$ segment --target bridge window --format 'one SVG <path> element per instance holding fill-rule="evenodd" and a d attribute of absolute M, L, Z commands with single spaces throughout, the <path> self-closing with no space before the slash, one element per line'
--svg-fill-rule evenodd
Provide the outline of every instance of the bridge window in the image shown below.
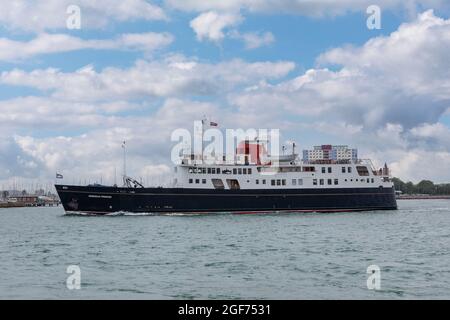
<path fill-rule="evenodd" d="M 348 173 L 352 173 L 352 167 L 348 167 Z"/>
<path fill-rule="evenodd" d="M 202 179 L 202 184 L 206 184 L 206 179 Z"/>
<path fill-rule="evenodd" d="M 332 179 L 328 179 L 328 182 L 327 180 L 328 185 L 332 185 Z"/>
<path fill-rule="evenodd" d="M 328 173 L 332 173 L 332 167 L 328 167 Z"/>
<path fill-rule="evenodd" d="M 216 173 L 219 174 L 220 174 L 221 170 L 220 168 L 216 168 Z"/>
<path fill-rule="evenodd" d="M 248 168 L 248 174 L 252 175 L 250 174 L 252 174 L 252 169 L 250 168 Z"/>
<path fill-rule="evenodd" d="M 239 168 L 238 170 L 238 174 L 241 175 L 242 173 L 242 168 Z"/>
<path fill-rule="evenodd" d="M 238 180 L 234 179 L 228 179 L 226 180 L 228 185 L 231 190 L 239 190 L 240 188 L 240 186 Z"/>
<path fill-rule="evenodd" d="M 324 179 L 320 179 L 319 181 L 320 185 L 324 185 Z"/>
<path fill-rule="evenodd" d="M 216 168 L 211 168 L 211 173 L 214 174 L 216 173 Z"/>
<path fill-rule="evenodd" d="M 189 184 L 192 184 L 193 183 L 193 179 L 189 179 Z"/>
<path fill-rule="evenodd" d="M 317 179 L 313 179 L 313 185 L 317 185 Z"/>
<path fill-rule="evenodd" d="M 285 186 L 286 184 L 286 179 L 282 179 L 282 185 Z"/>
<path fill-rule="evenodd" d="M 212 179 L 212 182 L 215 189 L 223 189 L 225 188 L 223 183 L 222 179 Z"/>
<path fill-rule="evenodd" d="M 322 172 L 322 173 L 326 173 L 326 168 L 324 167 L 321 168 Z"/>
<path fill-rule="evenodd" d="M 367 167 L 365 166 L 357 166 L 356 169 L 357 167 L 357 171 L 359 175 L 360 176 L 369 176 L 369 172 Z"/>
<path fill-rule="evenodd" d="M 266 185 L 264 184 L 266 184 L 266 180 L 264 178 L 262 181 L 262 184 Z"/>
<path fill-rule="evenodd" d="M 208 168 L 207 171 L 208 174 L 211 174 L 212 172 L 211 168 Z"/>
<path fill-rule="evenodd" d="M 271 181 L 271 185 L 274 186 L 275 186 L 275 180 L 272 179 Z"/>
<path fill-rule="evenodd" d="M 233 168 L 233 174 L 236 175 L 237 173 L 237 169 L 235 168 Z"/>
<path fill-rule="evenodd" d="M 344 167 L 342 167 L 342 173 L 346 173 L 346 168 Z"/>
<path fill-rule="evenodd" d="M 197 178 L 195 181 L 196 184 L 199 184 L 200 182 L 199 178 L 198 180 Z"/>
<path fill-rule="evenodd" d="M 338 179 L 334 179 L 334 185 L 338 185 L 339 183 Z"/>
<path fill-rule="evenodd" d="M 247 169 L 245 167 L 243 170 L 243 174 L 247 174 Z"/>
<path fill-rule="evenodd" d="M 281 184 L 281 180 L 279 179 L 277 179 L 277 186 L 280 186 Z"/>

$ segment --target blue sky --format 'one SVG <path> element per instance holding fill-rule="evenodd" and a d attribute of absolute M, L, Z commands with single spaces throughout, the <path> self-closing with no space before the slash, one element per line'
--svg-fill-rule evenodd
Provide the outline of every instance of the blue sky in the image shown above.
<path fill-rule="evenodd" d="M 164 179 L 170 172 L 170 131 L 180 127 L 191 128 L 193 120 L 207 114 L 220 123 L 222 128 L 231 127 L 280 128 L 284 140 L 295 139 L 304 149 L 318 143 L 350 144 L 379 164 L 390 163 L 395 175 L 407 180 L 432 179 L 436 181 L 450 181 L 450 87 L 449 83 L 450 63 L 447 57 L 450 40 L 449 4 L 444 1 L 352 1 L 330 4 L 326 1 L 287 0 L 273 1 L 234 0 L 226 3 L 190 0 L 144 1 L 67 1 L 30 1 L 20 9 L 5 1 L 5 13 L 0 13 L 0 132 L 5 138 L 0 144 L 0 181 L 7 183 L 13 179 L 34 180 L 51 179 L 57 170 L 69 177 L 100 176 L 112 180 L 114 167 L 120 167 L 120 140 L 130 140 L 130 170 L 134 175 Z M 77 4 L 81 10 L 81 30 L 68 30 L 65 25 L 68 16 L 65 11 L 69 4 Z M 381 30 L 370 30 L 365 26 L 368 15 L 365 10 L 372 3 L 381 7 Z M 423 163 L 431 161 L 435 165 L 423 167 Z"/>

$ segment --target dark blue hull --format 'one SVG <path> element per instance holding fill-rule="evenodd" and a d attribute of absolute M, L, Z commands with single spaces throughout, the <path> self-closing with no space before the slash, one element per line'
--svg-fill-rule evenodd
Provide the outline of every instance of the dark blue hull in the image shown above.
<path fill-rule="evenodd" d="M 227 190 L 160 188 L 140 188 L 136 189 L 96 186 L 71 186 L 55 185 L 56 189 L 66 212 L 79 212 L 95 214 L 105 214 L 119 212 L 141 213 L 145 212 L 158 213 L 201 213 L 224 212 L 247 213 L 272 212 L 326 212 L 380 210 L 394 210 L 398 208 L 393 188 L 308 189 L 250 190 Z"/>

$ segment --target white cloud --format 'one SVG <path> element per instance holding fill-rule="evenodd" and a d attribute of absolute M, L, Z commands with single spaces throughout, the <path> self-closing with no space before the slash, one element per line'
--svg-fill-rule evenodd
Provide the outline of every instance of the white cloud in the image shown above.
<path fill-rule="evenodd" d="M 69 16 L 66 12 L 69 5 L 78 5 L 81 10 L 81 24 L 82 28 L 100 28 L 104 27 L 112 21 L 124 21 L 140 19 L 149 20 L 167 20 L 166 14 L 161 8 L 145 0 L 48 0 L 44 1 L 38 0 L 19 0 L 9 1 L 5 0 L 1 2 L 2 11 L 0 9 L 0 24 L 10 29 L 17 30 L 23 30 L 33 32 L 41 32 L 47 30 L 63 29 L 66 28 L 66 21 Z"/>
<path fill-rule="evenodd" d="M 73 128 L 94 128 L 100 126 L 112 126 L 120 124 L 123 118 L 119 117 L 121 112 L 127 111 L 142 110 L 144 106 L 123 101 L 113 101 L 105 103 L 88 103 L 73 101 L 69 101 L 44 97 L 34 97 L 20 97 L 12 99 L 0 101 L 0 127 L 11 132 L 16 132 L 21 129 L 37 127 L 40 128 L 49 128 L 46 130 L 57 130 Z"/>
<path fill-rule="evenodd" d="M 334 16 L 356 11 L 365 11 L 368 6 L 376 4 L 385 9 L 400 9 L 405 10 L 410 14 L 415 14 L 417 10 L 422 10 L 430 8 L 437 8 L 445 10 L 450 9 L 450 4 L 445 0 L 379 0 L 375 2 L 372 0 L 351 0 L 341 1 L 319 0 L 238 0 L 216 1 L 192 0 L 164 0 L 168 5 L 174 8 L 187 11 L 195 11 L 199 12 L 212 10 L 223 11 L 232 11 L 247 10 L 251 12 L 266 13 L 284 13 L 319 17 L 324 16 Z"/>
<path fill-rule="evenodd" d="M 395 32 L 388 36 L 372 39 L 361 47 L 348 47 L 333 49 L 319 57 L 319 63 L 341 64 L 341 69 L 337 71 L 326 69 L 313 69 L 293 79 L 274 85 L 263 83 L 248 90 L 244 93 L 235 93 L 229 100 L 243 111 L 256 112 L 263 110 L 282 114 L 281 110 L 288 113 L 306 116 L 319 116 L 326 120 L 339 120 L 355 125 L 363 125 L 368 131 L 382 127 L 387 123 L 400 124 L 407 130 L 423 123 L 436 123 L 448 108 L 450 104 L 450 61 L 448 57 L 448 49 L 450 45 L 450 20 L 444 20 L 436 17 L 429 11 L 419 16 L 417 20 L 403 25 Z"/>
<path fill-rule="evenodd" d="M 4 38 L 0 38 L 0 61 L 20 61 L 35 56 L 45 54 L 58 53 L 85 49 L 108 50 L 134 50 L 150 52 L 168 45 L 173 42 L 173 35 L 166 33 L 159 33 L 147 32 L 149 33 L 128 34 L 124 34 L 112 40 L 86 40 L 68 35 L 64 34 L 48 34 L 46 33 L 40 34 L 30 41 L 17 41 Z"/>
<path fill-rule="evenodd" d="M 105 121 L 85 133 L 74 136 L 54 136 L 39 138 L 26 135 L 16 135 L 12 144 L 15 149 L 10 150 L 9 154 L 18 154 L 29 162 L 33 162 L 39 165 L 40 172 L 48 177 L 53 177 L 55 171 L 62 172 L 69 181 L 93 177 L 99 179 L 101 175 L 104 180 L 112 184 L 114 177 L 114 168 L 118 169 L 116 174 L 121 175 L 122 153 L 121 142 L 126 140 L 128 153 L 128 173 L 136 178 L 143 177 L 159 177 L 162 183 L 171 177 L 170 149 L 167 145 L 173 130 L 179 128 L 192 129 L 193 121 L 198 119 L 200 114 L 219 115 L 218 107 L 211 103 L 186 101 L 175 99 L 168 99 L 157 112 L 151 115 L 131 117 L 122 117 L 116 121 Z M 83 122 L 82 117 L 72 115 L 81 126 Z M 15 173 L 12 167 L 8 175 L 20 174 L 20 170 Z M 0 169 L 2 165 L 0 156 Z M 90 110 L 84 111 L 89 114 Z"/>
<path fill-rule="evenodd" d="M 255 84 L 265 79 L 278 79 L 284 77 L 295 68 L 295 64 L 291 62 L 260 62 L 248 63 L 238 59 L 214 64 L 202 63 L 180 56 L 172 56 L 164 60 L 146 61 L 137 61 L 135 65 L 128 69 L 123 69 L 110 67 L 98 72 L 89 66 L 72 73 L 65 73 L 55 69 L 37 70 L 27 72 L 19 69 L 1 73 L 0 83 L 21 86 L 27 86 L 39 89 L 52 91 L 55 98 L 86 101 L 124 99 L 144 97 L 165 97 L 191 95 L 223 95 L 239 86 Z"/>
<path fill-rule="evenodd" d="M 272 44 L 275 40 L 275 39 L 274 35 L 270 32 L 266 32 L 262 33 L 253 32 L 241 33 L 237 31 L 235 31 L 230 34 L 232 38 L 243 40 L 245 45 L 246 49 L 254 49 Z"/>
<path fill-rule="evenodd" d="M 0 175 L 9 176 L 26 170 L 27 174 L 44 172 L 51 177 L 58 168 L 77 177 L 96 176 L 112 179 L 115 166 L 120 171 L 121 156 L 120 141 L 129 140 L 130 174 L 137 177 L 164 171 L 169 167 L 170 149 L 167 144 L 172 129 L 191 125 L 192 121 L 206 114 L 214 117 L 226 127 L 279 127 L 288 138 L 303 142 L 300 132 L 318 139 L 332 137 L 338 143 L 348 143 L 359 147 L 362 157 L 371 157 L 379 165 L 389 162 L 395 176 L 416 181 L 425 178 L 440 181 L 450 181 L 450 161 L 449 128 L 438 121 L 450 107 L 450 62 L 447 56 L 450 43 L 450 20 L 439 19 L 431 12 L 426 12 L 417 19 L 402 26 L 391 35 L 374 39 L 359 47 L 337 48 L 324 53 L 318 61 L 319 66 L 289 80 L 283 80 L 296 66 L 291 62 L 246 62 L 239 59 L 217 63 L 208 63 L 181 56 L 170 56 L 164 59 L 148 61 L 140 60 L 130 68 L 107 68 L 97 71 L 92 65 L 74 72 L 64 72 L 54 69 L 27 71 L 18 69 L 1 73 L 1 84 L 33 87 L 50 96 L 41 98 L 34 97 L 20 98 L 0 102 L 0 131 L 12 128 L 23 131 L 4 147 L 8 155 L 7 159 L 0 154 Z M 28 129 L 38 127 L 59 129 L 58 123 L 70 129 L 79 128 L 83 133 L 71 137 L 63 129 L 60 137 L 31 137 Z M 153 100 L 145 106 L 124 102 L 153 97 L 165 99 L 161 107 Z M 215 102 L 199 102 L 186 100 L 196 96 L 213 97 Z M 119 111 L 139 109 L 139 115 L 121 115 Z M 339 65 L 339 69 L 335 71 L 326 68 L 328 64 Z M 17 167 L 4 164 L 16 158 Z"/>
<path fill-rule="evenodd" d="M 235 26 L 242 22 L 243 18 L 240 14 L 230 13 L 218 13 L 214 11 L 210 11 L 201 14 L 191 21 L 190 25 L 196 34 L 198 41 L 207 40 L 215 42 L 220 42 L 225 36 L 224 29 Z"/>

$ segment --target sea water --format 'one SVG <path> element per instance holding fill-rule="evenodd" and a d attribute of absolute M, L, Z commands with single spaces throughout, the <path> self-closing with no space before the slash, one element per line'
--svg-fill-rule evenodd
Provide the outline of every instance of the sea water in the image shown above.
<path fill-rule="evenodd" d="M 350 213 L 303 213 L 247 215 L 223 214 L 199 215 L 160 215 L 66 216 L 62 208 L 28 208 L 0 209 L 0 299 L 282 299 L 450 299 L 450 200 L 398 200 L 399 210 Z M 367 285 L 373 266 L 380 268 L 376 274 L 378 287 Z M 73 274 L 73 265 L 79 272 Z"/>

